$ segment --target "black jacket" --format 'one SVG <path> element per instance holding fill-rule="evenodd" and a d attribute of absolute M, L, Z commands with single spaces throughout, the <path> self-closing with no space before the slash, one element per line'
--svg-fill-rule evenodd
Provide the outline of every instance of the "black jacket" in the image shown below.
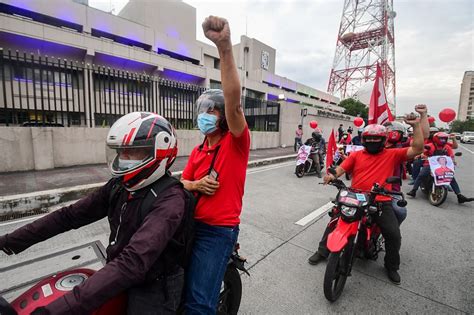
<path fill-rule="evenodd" d="M 19 253 L 32 245 L 72 229 L 76 229 L 99 220 L 107 216 L 111 231 L 110 240 L 107 250 L 107 264 L 82 284 L 76 287 L 70 292 L 47 306 L 48 311 L 52 314 L 81 314 L 88 313 L 98 307 L 111 298 L 128 289 L 144 282 L 150 269 L 156 265 L 171 238 L 177 233 L 181 233 L 180 227 L 185 209 L 185 195 L 181 186 L 177 185 L 160 194 L 156 199 L 151 210 L 141 223 L 138 213 L 140 202 L 146 192 L 146 188 L 133 194 L 123 190 L 115 207 L 109 209 L 109 198 L 112 187 L 112 180 L 107 184 L 72 205 L 63 208 L 20 228 L 9 234 L 0 237 L 0 248 L 7 252 Z"/>

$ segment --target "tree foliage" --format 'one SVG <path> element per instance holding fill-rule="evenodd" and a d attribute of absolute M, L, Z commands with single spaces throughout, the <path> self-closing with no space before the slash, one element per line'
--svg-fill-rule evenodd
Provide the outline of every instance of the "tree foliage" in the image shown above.
<path fill-rule="evenodd" d="M 369 118 L 368 117 L 368 107 L 363 103 L 359 101 L 352 98 L 348 98 L 343 100 L 338 105 L 344 108 L 345 108 L 344 114 L 350 115 L 353 116 L 359 116 L 365 119 Z"/>
<path fill-rule="evenodd" d="M 451 127 L 451 132 L 456 132 L 461 133 L 465 131 L 474 131 L 474 120 L 468 120 L 464 121 L 456 120 L 452 122 Z"/>

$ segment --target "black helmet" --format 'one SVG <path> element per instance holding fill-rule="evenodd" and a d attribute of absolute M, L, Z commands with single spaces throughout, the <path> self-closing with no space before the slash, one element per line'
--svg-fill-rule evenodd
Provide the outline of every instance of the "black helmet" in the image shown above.
<path fill-rule="evenodd" d="M 226 120 L 225 114 L 225 110 L 224 95 L 222 90 L 218 89 L 209 89 L 202 93 L 200 97 L 196 100 L 196 110 L 195 115 L 196 119 L 199 114 L 208 112 L 210 110 L 217 109 L 221 115 L 221 118 L 219 122 L 219 128 L 224 131 L 228 130 L 228 126 Z"/>
<path fill-rule="evenodd" d="M 320 141 L 322 137 L 320 133 L 317 131 L 313 131 L 312 134 L 312 138 L 316 141 Z"/>

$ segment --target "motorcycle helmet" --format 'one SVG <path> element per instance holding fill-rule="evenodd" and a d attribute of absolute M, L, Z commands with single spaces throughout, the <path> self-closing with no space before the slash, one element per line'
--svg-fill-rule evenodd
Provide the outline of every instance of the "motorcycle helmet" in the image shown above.
<path fill-rule="evenodd" d="M 384 149 L 387 138 L 387 130 L 384 126 L 376 124 L 372 124 L 365 127 L 362 133 L 361 143 L 365 148 L 367 152 L 371 154 L 375 154 L 380 152 Z"/>
<path fill-rule="evenodd" d="M 129 191 L 136 191 L 151 184 L 163 176 L 168 170 L 175 160 L 178 148 L 177 143 L 177 139 L 174 128 L 167 120 L 158 114 L 147 112 L 133 112 L 123 116 L 113 124 L 107 136 L 106 145 L 111 150 L 107 150 L 107 158 L 110 171 L 114 177 L 122 177 L 124 187 Z"/>
<path fill-rule="evenodd" d="M 443 146 L 448 142 L 449 136 L 447 133 L 443 132 L 438 132 L 434 134 L 432 138 L 433 143 L 438 146 Z"/>
<path fill-rule="evenodd" d="M 319 142 L 320 141 L 322 137 L 320 133 L 317 131 L 313 131 L 312 134 L 312 138 L 317 142 Z"/>
<path fill-rule="evenodd" d="M 229 130 L 226 120 L 225 113 L 225 108 L 224 95 L 222 90 L 218 89 L 209 89 L 202 93 L 200 97 L 199 97 L 196 102 L 195 112 L 195 116 L 196 120 L 199 114 L 206 113 L 215 109 L 219 111 L 220 115 L 220 118 L 217 125 L 221 131 L 225 131 Z M 197 120 L 195 125 L 197 126 Z"/>
<path fill-rule="evenodd" d="M 429 132 L 429 139 L 432 140 L 434 134 L 440 131 L 439 130 L 437 127 L 430 127 Z"/>
<path fill-rule="evenodd" d="M 388 132 L 387 137 L 387 141 L 394 144 L 401 142 L 406 132 L 406 128 L 402 123 L 395 121 L 390 121 L 385 123 L 384 124 L 384 125 L 387 129 Z"/>

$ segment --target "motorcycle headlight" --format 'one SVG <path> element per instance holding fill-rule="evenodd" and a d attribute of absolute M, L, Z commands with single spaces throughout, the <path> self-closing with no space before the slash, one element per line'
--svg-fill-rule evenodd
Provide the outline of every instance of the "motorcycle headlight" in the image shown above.
<path fill-rule="evenodd" d="M 342 215 L 346 216 L 347 217 L 354 217 L 357 212 L 357 208 L 345 206 L 346 205 L 342 205 L 341 207 L 341 211 Z"/>

